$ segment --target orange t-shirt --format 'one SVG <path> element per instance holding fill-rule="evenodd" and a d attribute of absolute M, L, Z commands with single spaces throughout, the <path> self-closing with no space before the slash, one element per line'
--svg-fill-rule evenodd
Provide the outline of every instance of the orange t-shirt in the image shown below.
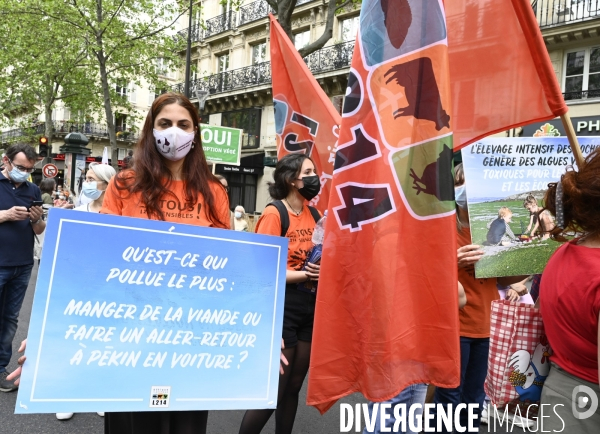
<path fill-rule="evenodd" d="M 458 280 L 463 285 L 467 299 L 467 303 L 464 308 L 459 311 L 460 325 L 460 336 L 475 338 L 489 338 L 490 332 L 491 302 L 500 298 L 497 288 L 497 278 L 480 279 L 476 279 L 474 266 L 470 266 L 469 268 L 458 268 Z M 469 229 L 466 228 L 457 234 L 458 247 L 460 247 L 471 244 L 471 234 Z"/>
<path fill-rule="evenodd" d="M 290 223 L 286 236 L 289 240 L 288 249 L 287 269 L 299 271 L 303 266 L 308 254 L 313 249 L 312 236 L 316 223 L 307 205 L 304 205 L 303 210 L 299 216 L 288 211 Z M 257 224 L 255 230 L 256 233 L 270 235 L 281 236 L 281 221 L 279 213 L 276 207 L 272 206 L 267 206 Z"/>
<path fill-rule="evenodd" d="M 192 206 L 185 204 L 185 181 L 171 181 L 171 194 L 167 194 L 161 201 L 161 206 L 165 220 L 169 222 L 229 229 L 230 225 L 230 214 L 228 198 L 223 188 L 215 183 L 210 186 L 214 198 L 215 214 L 219 221 L 211 222 L 204 206 L 203 197 L 199 193 L 197 203 Z M 140 218 L 148 218 L 145 207 L 141 199 L 141 193 L 130 194 L 125 190 L 118 190 L 114 184 L 114 177 L 109 183 L 106 191 L 101 213 Z M 158 219 L 153 215 L 151 219 Z"/>

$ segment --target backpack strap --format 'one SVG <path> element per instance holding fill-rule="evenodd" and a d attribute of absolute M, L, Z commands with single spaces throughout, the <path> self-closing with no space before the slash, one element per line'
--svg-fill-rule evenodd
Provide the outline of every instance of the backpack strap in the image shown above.
<path fill-rule="evenodd" d="M 289 228 L 290 222 L 288 213 L 287 209 L 281 200 L 276 200 L 266 205 L 269 206 L 274 206 L 278 211 L 280 216 L 281 226 L 281 237 L 285 237 Z"/>
<path fill-rule="evenodd" d="M 281 236 L 285 237 L 289 228 L 290 223 L 288 211 L 284 203 L 280 200 L 276 200 L 266 205 L 276 207 L 278 211 L 280 216 L 281 226 Z M 317 209 L 311 206 L 308 206 L 310 212 L 312 216 L 315 221 L 315 223 L 319 221 L 321 217 Z"/>
<path fill-rule="evenodd" d="M 311 206 L 308 206 L 308 207 L 315 222 L 316 223 L 321 219 L 321 215 L 319 213 L 317 209 Z"/>

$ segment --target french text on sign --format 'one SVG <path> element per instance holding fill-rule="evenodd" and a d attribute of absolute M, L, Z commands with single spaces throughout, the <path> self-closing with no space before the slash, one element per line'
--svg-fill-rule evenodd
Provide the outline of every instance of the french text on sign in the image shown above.
<path fill-rule="evenodd" d="M 113 411 L 218 410 L 274 408 L 276 403 L 288 239 L 180 224 L 175 231 L 170 231 L 173 223 L 90 213 L 77 213 L 52 207 L 47 222 L 45 248 L 52 253 L 41 260 L 28 337 L 28 362 L 24 368 L 18 399 L 25 407 L 16 408 L 17 413 L 40 413 Z M 94 262 L 80 254 L 81 239 L 107 239 L 111 243 L 99 243 Z M 149 394 L 151 388 L 171 387 L 169 393 L 157 390 Z M 69 372 L 69 381 L 65 381 L 55 372 Z M 73 269 L 86 279 L 73 278 Z M 166 381 L 157 385 L 157 377 Z"/>

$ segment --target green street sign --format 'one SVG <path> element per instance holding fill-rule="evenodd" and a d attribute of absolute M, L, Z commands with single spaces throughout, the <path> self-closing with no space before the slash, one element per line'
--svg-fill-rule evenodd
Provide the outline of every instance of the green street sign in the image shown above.
<path fill-rule="evenodd" d="M 205 153 L 207 161 L 220 164 L 240 166 L 241 141 L 243 130 L 239 129 L 202 124 L 200 125 L 201 137 L 203 149 Z"/>

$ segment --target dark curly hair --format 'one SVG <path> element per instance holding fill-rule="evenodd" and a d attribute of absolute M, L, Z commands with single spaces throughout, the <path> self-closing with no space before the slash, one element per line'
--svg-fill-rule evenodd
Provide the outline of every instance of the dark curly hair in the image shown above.
<path fill-rule="evenodd" d="M 273 173 L 274 182 L 268 184 L 268 190 L 271 197 L 276 200 L 281 200 L 287 197 L 290 191 L 290 182 L 296 179 L 299 175 L 303 164 L 306 159 L 311 160 L 306 154 L 288 154 L 278 161 L 274 174 Z"/>
<path fill-rule="evenodd" d="M 568 170 L 561 178 L 563 192 L 564 228 L 556 227 L 550 232 L 553 238 L 559 241 L 567 241 L 562 233 L 569 232 L 592 235 L 600 235 L 600 147 L 588 155 L 580 171 Z M 556 216 L 556 195 L 557 183 L 549 183 L 545 198 L 545 208 Z"/>

